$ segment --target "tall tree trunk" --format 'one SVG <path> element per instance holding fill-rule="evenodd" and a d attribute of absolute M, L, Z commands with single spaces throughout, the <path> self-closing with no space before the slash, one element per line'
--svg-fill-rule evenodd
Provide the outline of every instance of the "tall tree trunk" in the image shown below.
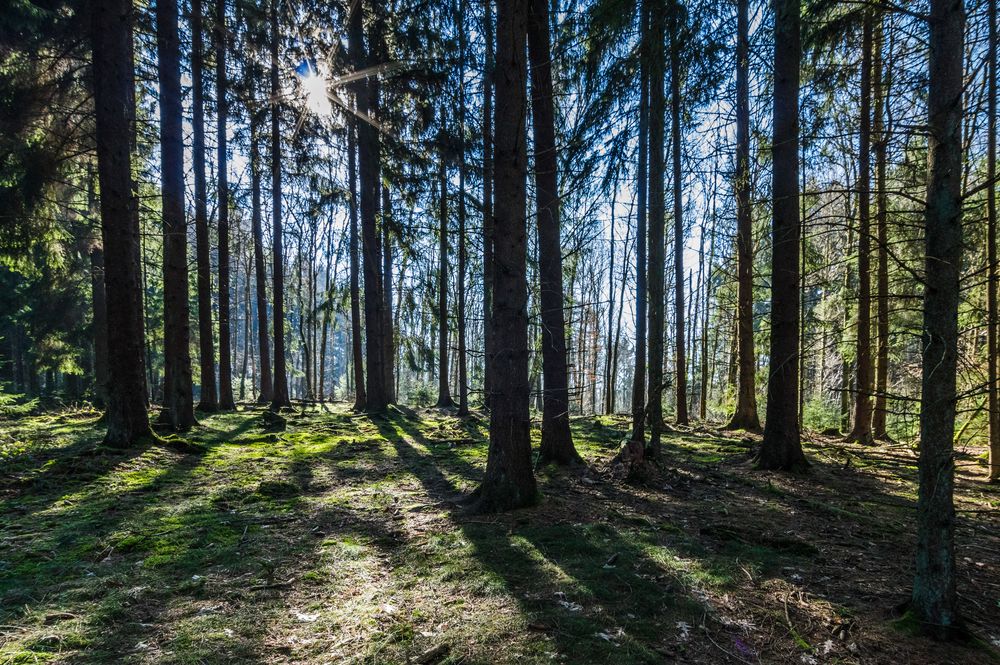
<path fill-rule="evenodd" d="M 184 183 L 183 116 L 180 75 L 180 48 L 177 0 L 158 0 L 156 8 L 157 53 L 159 90 L 161 181 L 163 241 L 164 393 L 160 421 L 179 431 L 186 431 L 195 424 L 190 349 L 187 248 L 187 226 L 184 207 Z"/>
<path fill-rule="evenodd" d="M 458 220 L 457 311 L 457 350 L 459 403 L 457 415 L 462 416 L 469 414 L 468 393 L 468 373 L 466 339 L 466 279 L 467 263 L 466 230 L 466 213 L 465 108 L 466 99 L 465 86 L 466 51 L 465 12 L 465 0 L 459 0 L 456 20 L 459 32 L 459 100 L 457 112 L 458 122 L 458 157 L 459 179 Z"/>
<path fill-rule="evenodd" d="M 640 88 L 638 138 L 636 246 L 635 364 L 634 369 L 631 403 L 632 427 L 630 439 L 637 451 L 642 450 L 645 437 L 644 427 L 646 412 L 645 391 L 646 371 L 647 258 L 646 247 L 649 121 L 649 79 L 648 68 L 649 38 L 648 34 L 649 12 L 647 0 L 642 1 L 639 11 L 640 33 L 640 65 L 639 82 Z"/>
<path fill-rule="evenodd" d="M 538 464 L 577 464 L 583 462 L 573 444 L 570 429 L 566 338 L 563 305 L 562 259 L 557 149 L 556 145 L 548 0 L 532 0 L 527 34 L 529 51 L 532 109 L 531 115 L 533 135 L 540 308 L 544 389 L 541 439 Z"/>
<path fill-rule="evenodd" d="M 664 147 L 665 129 L 665 5 L 655 1 L 651 9 L 649 35 L 649 140 L 648 299 L 648 419 L 650 426 L 650 439 L 646 449 L 647 456 L 654 458 L 659 456 L 663 424 L 662 406 L 664 354 L 665 302 L 664 280 L 665 262 L 665 194 L 664 189 L 665 167 Z"/>
<path fill-rule="evenodd" d="M 709 386 L 709 328 L 712 293 L 712 273 L 715 257 L 717 219 L 716 204 L 718 192 L 717 183 L 717 171 L 713 168 L 712 181 L 712 197 L 711 220 L 708 261 L 705 266 L 704 299 L 701 315 L 701 338 L 700 371 L 701 378 L 700 393 L 700 411 L 699 416 L 702 421 L 707 420 L 707 406 L 710 395 Z"/>
<path fill-rule="evenodd" d="M 749 0 L 738 0 L 737 14 L 736 93 L 736 168 L 733 186 L 736 198 L 737 234 L 737 341 L 738 375 L 735 412 L 727 425 L 727 429 L 742 429 L 750 431 L 761 431 L 756 398 L 756 362 L 754 344 L 753 311 L 753 231 L 750 172 L 749 43 Z"/>
<path fill-rule="evenodd" d="M 799 246 L 801 230 L 798 199 L 799 89 L 799 73 L 801 54 L 799 0 L 775 0 L 775 24 L 773 130 L 773 225 L 771 334 L 767 410 L 763 442 L 757 458 L 758 468 L 791 471 L 804 469 L 808 464 L 801 447 L 798 419 L 799 289 Z"/>
<path fill-rule="evenodd" d="M 955 587 L 954 531 L 955 519 L 953 500 L 958 320 L 962 250 L 962 200 L 961 196 L 963 84 L 964 6 L 961 0 L 931 0 L 928 114 L 929 137 L 927 202 L 925 212 L 925 274 L 919 472 L 916 566 L 911 608 L 925 633 L 940 638 L 954 637 L 960 624 Z"/>
<path fill-rule="evenodd" d="M 257 322 L 258 350 L 260 358 L 260 390 L 257 401 L 260 405 L 270 403 L 273 397 L 267 306 L 266 269 L 264 258 L 261 207 L 261 186 L 262 174 L 259 139 L 260 141 L 259 112 L 255 103 L 251 109 L 250 149 L 251 191 L 252 207 L 251 216 L 255 281 L 255 299 Z"/>
<path fill-rule="evenodd" d="M 395 351 L 394 328 L 392 300 L 392 269 L 393 255 L 390 230 L 391 226 L 391 199 L 388 186 L 383 185 L 381 189 L 382 195 L 381 218 L 382 244 L 382 280 L 383 302 L 384 340 L 384 355 L 385 361 L 384 370 L 385 384 L 388 394 L 389 403 L 396 402 L 395 375 L 394 369 L 395 361 Z"/>
<path fill-rule="evenodd" d="M 130 138 L 130 105 L 133 99 L 134 77 L 133 62 L 130 56 L 132 9 L 130 0 L 101 0 L 91 4 L 91 41 L 93 49 L 93 86 L 103 245 L 105 254 L 105 286 L 107 302 L 108 344 L 115 352 L 109 355 L 107 429 L 104 444 L 114 447 L 128 447 L 150 433 L 146 401 L 144 348 L 145 344 L 142 320 L 138 217 L 135 213 L 136 200 L 132 191 Z"/>
<path fill-rule="evenodd" d="M 225 16 L 225 0 L 217 0 L 215 22 L 216 58 L 217 137 L 218 215 L 219 327 L 219 407 L 224 410 L 235 410 L 232 386 L 232 361 L 230 319 L 231 296 L 230 289 L 229 240 L 229 199 L 227 131 L 228 117 L 226 55 L 228 39 Z"/>
<path fill-rule="evenodd" d="M 349 209 L 350 295 L 351 317 L 351 342 L 352 366 L 355 394 L 354 410 L 360 412 L 368 408 L 364 382 L 364 369 L 363 365 L 360 302 L 359 267 L 358 206 L 356 157 L 357 153 L 356 132 L 357 120 L 351 120 L 348 127 L 348 175 L 350 195 Z"/>
<path fill-rule="evenodd" d="M 435 406 L 439 408 L 446 408 L 454 405 L 450 392 L 448 375 L 449 365 L 448 352 L 449 348 L 448 299 L 448 207 L 447 174 L 444 141 L 445 131 L 442 126 L 439 162 L 439 233 L 438 290 L 438 397 Z M 444 111 L 442 107 L 440 116 L 444 119 Z"/>
<path fill-rule="evenodd" d="M 205 146 L 203 50 L 203 17 L 202 0 L 191 0 L 191 24 L 192 118 L 192 163 L 194 174 L 194 198 L 197 275 L 200 388 L 199 410 L 208 412 L 215 411 L 218 407 L 213 326 L 212 319 L 212 276 L 206 185 Z"/>
<path fill-rule="evenodd" d="M 671 89 L 671 116 L 673 176 L 674 257 L 675 317 L 675 345 L 676 420 L 678 424 L 685 425 L 689 423 L 688 406 L 685 325 L 685 311 L 684 265 L 683 256 L 684 251 L 683 190 L 681 127 L 681 69 L 680 46 L 683 10 L 679 5 L 672 11 L 670 47 Z"/>
<path fill-rule="evenodd" d="M 281 140 L 280 131 L 280 102 L 281 88 L 279 79 L 278 60 L 280 35 L 278 30 L 277 9 L 278 0 L 271 0 L 270 13 L 270 71 L 271 105 L 271 169 L 273 252 L 272 270 L 274 358 L 272 409 L 277 410 L 283 407 L 290 407 L 285 358 L 284 270 L 282 219 Z"/>
<path fill-rule="evenodd" d="M 609 291 L 607 325 L 605 344 L 604 389 L 604 415 L 611 415 L 614 411 L 614 385 L 612 381 L 613 337 L 614 332 L 615 302 L 616 295 L 615 282 L 615 231 L 617 196 L 617 179 L 613 186 L 611 206 L 610 228 L 608 286 Z"/>
<path fill-rule="evenodd" d="M 872 424 L 872 434 L 874 439 L 887 440 L 887 402 L 889 359 L 889 325 L 888 234 L 886 176 L 888 137 L 884 122 L 884 111 L 889 92 L 884 87 L 883 62 L 882 56 L 884 35 L 883 14 L 879 11 L 875 31 L 872 68 L 874 105 L 873 124 L 875 159 L 876 219 L 878 250 L 877 289 L 877 317 L 876 334 L 877 340 L 875 400 Z"/>
<path fill-rule="evenodd" d="M 494 339 L 505 341 L 495 349 L 492 361 L 493 394 L 491 399 L 490 440 L 485 475 L 474 495 L 477 510 L 486 512 L 524 507 L 537 501 L 537 490 L 531 464 L 528 365 L 526 250 L 526 181 L 527 65 L 525 55 L 529 0 L 510 0 L 498 4 L 497 26 L 496 137 L 494 256 L 494 294 L 492 323 Z"/>
<path fill-rule="evenodd" d="M 483 124 L 482 131 L 483 153 L 483 189 L 482 194 L 483 216 L 483 307 L 484 330 L 483 335 L 484 345 L 483 406 L 489 409 L 492 390 L 492 325 L 493 261 L 493 120 L 494 70 L 494 45 L 492 0 L 484 0 L 484 35 L 485 47 L 483 79 Z"/>
<path fill-rule="evenodd" d="M 108 371 L 107 306 L 104 280 L 104 256 L 103 245 L 99 242 L 94 242 L 89 253 L 92 303 L 92 333 L 94 348 L 94 396 L 93 401 L 96 406 L 102 409 L 107 407 Z M 87 194 L 89 214 L 95 218 L 98 213 L 97 206 L 97 176 L 91 164 L 88 168 L 88 189 Z M 19 370 L 21 354 L 12 352 L 12 378 L 14 382 L 14 392 L 20 389 Z M 18 349 L 19 331 L 17 326 L 11 326 L 12 348 Z"/>
<path fill-rule="evenodd" d="M 988 350 L 989 454 L 989 481 L 994 482 L 1000 481 L 1000 396 L 998 392 L 998 335 L 1000 331 L 1000 308 L 997 295 L 997 205 L 996 201 L 997 85 L 998 67 L 997 0 L 989 0 L 988 8 L 989 36 L 987 159 L 987 179 L 990 184 L 987 190 L 987 221 L 988 279 L 987 287 L 988 315 L 987 328 Z"/>
<path fill-rule="evenodd" d="M 390 402 L 389 386 L 385 385 L 385 323 L 381 268 L 382 253 L 377 224 L 379 181 L 380 140 L 373 125 L 366 120 L 372 107 L 371 84 L 362 78 L 355 85 L 357 114 L 364 120 L 356 123 L 358 148 L 361 237 L 364 287 L 366 378 L 367 410 L 382 411 Z M 357 71 L 370 65 L 365 54 L 362 21 L 365 1 L 359 0 L 353 6 L 349 21 L 349 43 L 353 64 Z"/>
<path fill-rule="evenodd" d="M 858 283 L 858 305 L 856 347 L 856 391 L 854 425 L 846 440 L 866 444 L 873 444 L 872 427 L 872 394 L 874 379 L 871 345 L 871 294 L 870 255 L 871 239 L 870 206 L 871 108 L 872 84 L 873 18 L 870 10 L 865 10 L 862 45 L 859 164 L 858 184 L 859 208 Z"/>

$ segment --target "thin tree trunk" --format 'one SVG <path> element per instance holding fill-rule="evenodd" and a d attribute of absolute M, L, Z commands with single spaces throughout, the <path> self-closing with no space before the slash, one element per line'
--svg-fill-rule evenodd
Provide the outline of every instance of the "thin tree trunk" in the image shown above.
<path fill-rule="evenodd" d="M 663 427 L 662 396 L 664 383 L 663 372 L 665 361 L 664 339 L 665 321 L 664 300 L 665 244 L 664 237 L 665 215 L 665 194 L 664 189 L 665 167 L 664 147 L 665 129 L 665 8 L 662 3 L 654 2 L 651 10 L 649 42 L 649 162 L 648 277 L 648 391 L 647 405 L 650 436 L 645 455 L 656 459 L 659 455 Z M 685 369 L 680 364 L 681 374 Z M 684 278 L 679 275 L 678 283 Z"/>
<path fill-rule="evenodd" d="M 281 144 L 280 127 L 280 85 L 278 67 L 279 39 L 277 12 L 277 0 L 271 0 L 270 15 L 270 75 L 271 97 L 271 157 L 273 256 L 272 272 L 274 356 L 273 393 L 270 409 L 277 410 L 283 407 L 290 407 L 285 356 L 284 272 L 282 214 Z"/>
<path fill-rule="evenodd" d="M 359 249 L 358 226 L 357 165 L 356 120 L 351 120 L 348 129 L 348 175 L 350 195 L 349 208 L 350 295 L 351 313 L 351 340 L 352 366 L 355 395 L 354 410 L 360 412 L 367 408 L 362 351 L 359 276 Z"/>
<path fill-rule="evenodd" d="M 229 240 L 229 199 L 227 131 L 228 117 L 226 55 L 228 39 L 225 17 L 225 0 L 217 0 L 215 22 L 216 57 L 217 139 L 218 255 L 219 291 L 219 407 L 223 410 L 235 410 L 232 386 L 232 361 L 230 319 L 231 296 L 230 289 Z"/>
<path fill-rule="evenodd" d="M 989 0 L 988 9 L 989 33 L 987 178 L 989 185 L 987 192 L 987 231 L 988 275 L 987 289 L 988 313 L 987 329 L 988 347 L 989 456 L 989 481 L 994 482 L 1000 481 L 1000 397 L 998 393 L 998 337 L 1000 333 L 1000 310 L 997 294 L 997 205 L 996 201 L 997 85 L 998 69 L 997 0 Z"/>
<path fill-rule="evenodd" d="M 611 209 L 610 228 L 608 286 L 609 294 L 607 324 L 605 347 L 604 390 L 604 413 L 609 416 L 614 410 L 613 404 L 614 400 L 614 386 L 612 382 L 612 357 L 616 292 L 615 287 L 615 230 L 617 195 L 617 179 L 613 186 Z"/>
<path fill-rule="evenodd" d="M 873 121 L 874 144 L 876 165 L 875 170 L 876 219 L 878 251 L 877 286 L 877 319 L 876 332 L 877 340 L 875 402 L 872 424 L 873 439 L 887 440 L 887 402 L 889 359 L 889 322 L 888 237 L 886 175 L 888 139 L 889 135 L 884 124 L 884 111 L 888 96 L 888 90 L 884 88 L 883 60 L 882 55 L 884 38 L 883 15 L 880 11 L 875 25 L 874 46 L 872 67 L 874 104 Z"/>
<path fill-rule="evenodd" d="M 583 463 L 573 444 L 569 423 L 569 405 L 566 338 L 563 304 L 562 258 L 558 180 L 558 157 L 555 139 L 555 115 L 553 91 L 548 0 L 531 0 L 528 34 L 532 108 L 531 114 L 533 134 L 539 287 L 544 389 L 541 439 L 538 464 L 576 464 Z M 585 346 L 581 337 L 581 350 Z"/>
<path fill-rule="evenodd" d="M 801 229 L 798 200 L 799 88 L 799 71 L 802 54 L 800 36 L 800 0 L 775 0 L 775 32 L 773 130 L 773 230 L 771 333 L 767 412 L 763 441 L 757 459 L 758 468 L 791 471 L 804 469 L 808 464 L 801 447 L 797 405 L 798 401 L 799 247 Z"/>
<path fill-rule="evenodd" d="M 159 92 L 162 221 L 163 225 L 164 372 L 163 407 L 159 419 L 175 431 L 186 431 L 195 425 L 190 348 L 187 248 L 187 226 L 184 207 L 184 183 L 183 116 L 180 75 L 180 48 L 177 0 L 159 0 L 156 6 L 157 57 Z"/>
<path fill-rule="evenodd" d="M 273 398 L 270 349 L 268 329 L 266 270 L 264 258 L 261 210 L 261 187 L 262 173 L 259 140 L 260 132 L 258 110 L 255 103 L 250 112 L 251 119 L 250 138 L 251 201 L 252 208 L 251 215 L 255 280 L 255 297 L 257 321 L 257 338 L 260 361 L 260 390 L 257 400 L 258 404 L 268 404 Z"/>
<path fill-rule="evenodd" d="M 108 344 L 115 352 L 109 355 L 107 430 L 104 441 L 105 445 L 121 448 L 130 446 L 151 433 L 146 408 L 145 367 L 140 268 L 138 263 L 139 231 L 132 188 L 130 138 L 130 107 L 134 92 L 133 62 L 130 56 L 132 9 L 130 0 L 102 0 L 91 4 L 91 41 L 93 49 L 93 71 L 97 153 L 101 198 L 102 237 L 105 256 L 105 286 L 107 302 Z"/>
<path fill-rule="evenodd" d="M 640 32 L 640 65 L 639 82 L 640 88 L 638 138 L 636 250 L 636 282 L 635 359 L 631 404 L 632 416 L 632 429 L 630 439 L 638 453 L 643 448 L 645 436 L 644 427 L 646 410 L 645 405 L 647 288 L 647 254 L 646 247 L 649 121 L 649 76 L 647 63 L 649 47 L 648 25 L 649 21 L 649 10 L 647 0 L 642 1 L 639 12 Z"/>
<path fill-rule="evenodd" d="M 511 0 L 498 4 L 497 59 L 499 74 L 496 83 L 496 158 L 495 181 L 496 190 L 494 250 L 494 294 L 492 323 L 494 339 L 505 341 L 494 350 L 492 364 L 493 392 L 491 400 L 490 442 L 484 479 L 474 495 L 476 509 L 483 512 L 511 509 L 530 505 L 537 500 L 537 490 L 531 464 L 528 365 L 526 250 L 526 181 L 527 65 L 525 55 L 529 0 Z"/>
<path fill-rule="evenodd" d="M 753 231 L 750 172 L 749 44 L 749 0 L 738 0 L 737 19 L 736 123 L 736 170 L 733 186 L 735 191 L 737 212 L 737 351 L 738 373 L 735 411 L 726 429 L 742 429 L 750 431 L 761 431 L 756 399 L 756 364 L 754 344 L 753 313 Z"/>
<path fill-rule="evenodd" d="M 492 0 L 484 0 L 484 35 L 485 47 L 483 81 L 483 126 L 482 131 L 483 153 L 483 190 L 482 194 L 483 216 L 483 312 L 484 327 L 483 331 L 484 349 L 483 406 L 489 409 L 492 390 L 492 370 L 491 359 L 493 355 L 492 342 L 493 246 L 493 115 L 494 59 L 493 55 L 494 43 L 492 10 Z"/>
<path fill-rule="evenodd" d="M 457 112 L 458 118 L 458 165 L 459 171 L 458 228 L 457 323 L 458 385 L 459 397 L 458 416 L 464 416 L 469 413 L 468 394 L 468 373 L 466 341 L 466 281 L 467 259 L 466 234 L 466 197 L 465 184 L 466 180 L 465 141 L 465 83 L 466 35 L 464 22 L 465 14 L 465 0 L 459 0 L 457 20 L 459 33 L 459 99 Z"/>
<path fill-rule="evenodd" d="M 683 259 L 684 247 L 684 232 L 682 191 L 683 179 L 682 169 L 681 118 L 681 70 L 680 51 L 681 9 L 674 9 L 671 22 L 672 32 L 670 42 L 671 94 L 671 114 L 673 177 L 675 316 L 675 343 L 676 423 L 687 426 L 689 420 L 688 409 L 685 322 L 685 312 L 684 263 Z"/>
<path fill-rule="evenodd" d="M 438 289 L 438 397 L 435 406 L 439 408 L 448 408 L 454 405 L 450 392 L 448 375 L 449 365 L 448 352 L 449 348 L 448 301 L 448 208 L 447 171 L 444 144 L 445 131 L 442 126 L 439 162 L 439 234 Z M 440 116 L 444 119 L 444 112 L 442 107 Z"/>

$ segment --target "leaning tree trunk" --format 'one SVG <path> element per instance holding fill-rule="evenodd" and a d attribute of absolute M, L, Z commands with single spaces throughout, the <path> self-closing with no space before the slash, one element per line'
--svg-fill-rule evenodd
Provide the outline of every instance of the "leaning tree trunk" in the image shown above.
<path fill-rule="evenodd" d="M 768 398 L 764 436 L 757 460 L 758 467 L 764 469 L 794 471 L 804 469 L 808 464 L 801 447 L 798 419 L 799 289 L 799 248 L 801 231 L 798 196 L 798 131 L 799 71 L 801 59 L 800 22 L 800 0 L 775 0 L 775 39 L 772 160 L 773 164 L 773 212 L 772 289 L 770 360 L 767 394 Z"/>
<path fill-rule="evenodd" d="M 493 392 L 491 400 L 490 439 L 485 475 L 474 495 L 476 509 L 485 512 L 518 508 L 535 503 L 537 490 L 531 464 L 528 364 L 526 249 L 526 135 L 527 107 L 526 90 L 527 68 L 525 53 L 529 0 L 510 0 L 498 4 L 497 36 L 496 129 L 494 271 L 493 275 L 494 293 L 492 324 L 494 340 L 504 340 L 494 350 L 492 361 Z"/>
<path fill-rule="evenodd" d="M 666 10 L 662 3 L 654 2 L 651 10 L 649 34 L 649 145 L 648 294 L 648 387 L 647 410 L 650 427 L 650 438 L 646 450 L 647 456 L 654 458 L 659 456 L 663 424 L 662 405 L 664 353 L 664 288 L 665 250 L 664 241 L 665 207 L 664 179 L 665 173 L 664 141 L 665 129 L 665 58 L 664 47 Z"/>
<path fill-rule="evenodd" d="M 187 226 L 184 207 L 184 180 L 183 117 L 180 75 L 180 48 L 177 0 L 158 0 L 156 7 L 156 19 L 159 93 L 162 218 L 163 227 L 164 363 L 163 407 L 159 420 L 178 432 L 188 430 L 195 424 L 190 349 L 187 247 Z"/>
<path fill-rule="evenodd" d="M 225 21 L 225 0 L 216 0 L 215 32 L 216 46 L 217 156 L 218 239 L 219 303 L 219 407 L 224 410 L 234 410 L 235 406 L 232 387 L 232 361 L 230 319 L 231 298 L 230 289 L 229 234 L 229 199 L 227 142 L 228 104 L 226 98 L 228 91 L 226 64 L 226 53 L 228 40 Z"/>
<path fill-rule="evenodd" d="M 846 440 L 866 444 L 873 444 L 872 427 L 872 393 L 874 381 L 872 360 L 871 329 L 871 262 L 870 187 L 872 67 L 873 21 L 871 11 L 865 10 L 862 45 L 859 161 L 858 186 L 859 214 L 858 285 L 858 306 L 856 344 L 856 391 L 854 425 Z"/>
<path fill-rule="evenodd" d="M 138 259 L 139 231 L 131 178 L 130 122 L 134 83 L 133 62 L 131 58 L 131 0 L 102 0 L 91 4 L 91 41 L 93 49 L 93 87 L 103 246 L 105 255 L 105 287 L 107 299 L 108 345 L 114 352 L 109 354 L 108 372 L 107 432 L 103 443 L 113 447 L 128 447 L 151 433 L 147 414 L 144 352 L 145 344 L 142 322 L 141 277 Z"/>
<path fill-rule="evenodd" d="M 566 338 L 565 330 L 558 178 L 558 155 L 556 146 L 548 0 L 531 0 L 528 34 L 532 103 L 532 120 L 535 176 L 535 196 L 537 212 L 537 237 L 544 394 L 541 439 L 538 463 L 579 464 L 582 460 L 574 447 L 570 430 Z"/>
<path fill-rule="evenodd" d="M 218 408 L 215 366 L 214 334 L 212 320 L 212 276 L 206 189 L 205 142 L 203 52 L 203 21 L 202 0 L 191 0 L 191 22 L 192 120 L 192 165 L 194 173 L 194 214 L 196 245 L 200 387 L 199 410 L 209 412 Z"/>
<path fill-rule="evenodd" d="M 273 257 L 272 269 L 274 361 L 272 410 L 277 410 L 283 407 L 290 407 L 285 359 L 284 270 L 282 217 L 281 141 L 280 130 L 280 86 L 278 68 L 279 35 L 277 16 L 277 0 L 272 0 L 270 10 L 270 76 L 271 98 L 271 158 Z"/>
<path fill-rule="evenodd" d="M 957 350 L 962 250 L 962 199 L 961 195 L 962 147 L 964 7 L 961 0 L 931 0 L 928 114 L 929 139 L 927 204 L 925 210 L 925 283 L 923 313 L 923 338 L 916 566 L 911 608 L 924 633 L 939 638 L 956 637 L 960 623 L 957 607 L 954 548 L 955 515 L 953 501 Z"/>
<path fill-rule="evenodd" d="M 750 169 L 749 52 L 749 0 L 738 0 L 736 66 L 736 167 L 733 187 L 736 199 L 737 233 L 737 339 L 738 375 L 735 412 L 727 425 L 727 429 L 761 430 L 756 399 L 756 366 L 753 321 L 753 240 Z"/>

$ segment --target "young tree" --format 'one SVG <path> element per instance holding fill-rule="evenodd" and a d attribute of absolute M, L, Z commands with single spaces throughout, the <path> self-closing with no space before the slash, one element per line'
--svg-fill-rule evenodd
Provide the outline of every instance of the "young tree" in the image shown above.
<path fill-rule="evenodd" d="M 528 364 L 526 248 L 526 139 L 527 105 L 526 90 L 527 68 L 525 53 L 530 0 L 508 0 L 498 4 L 497 29 L 497 65 L 495 119 L 496 133 L 494 254 L 492 327 L 494 340 L 504 340 L 495 347 L 492 359 L 492 387 L 489 448 L 485 474 L 482 483 L 473 495 L 476 510 L 487 512 L 523 507 L 536 502 L 537 490 L 531 463 Z"/>
<path fill-rule="evenodd" d="M 562 255 L 557 150 L 555 138 L 555 117 L 552 75 L 548 0 L 530 0 L 531 4 L 527 31 L 530 67 L 536 204 L 539 287 L 544 389 L 541 442 L 538 463 L 579 464 L 582 460 L 574 447 L 570 430 L 566 339 L 563 306 Z"/>
<path fill-rule="evenodd" d="M 737 231 L 736 244 L 737 272 L 737 339 L 738 377 L 735 412 L 727 425 L 727 429 L 761 430 L 756 401 L 756 362 L 754 348 L 753 307 L 753 241 L 750 170 L 749 42 L 749 0 L 737 0 L 736 91 L 736 161 L 733 188 L 735 194 Z"/>
<path fill-rule="evenodd" d="M 962 148 L 964 4 L 961 0 L 931 0 L 928 108 L 928 180 L 925 213 L 925 276 L 923 307 L 922 371 L 916 565 L 911 608 L 925 633 L 943 640 L 957 635 L 960 622 L 957 607 L 954 542 L 955 517 L 953 501 L 956 400 L 956 374 L 958 350 L 958 318 L 962 248 Z"/>
<path fill-rule="evenodd" d="M 228 84 L 226 66 L 227 36 L 225 15 L 226 9 L 225 0 L 217 0 L 215 22 L 217 130 L 217 166 L 218 230 L 219 312 L 219 407 L 224 410 L 234 410 L 235 405 L 232 387 L 230 312 L 229 218 L 228 152 L 227 139 L 228 109 Z"/>
<path fill-rule="evenodd" d="M 281 139 L 280 128 L 280 100 L 281 92 L 278 59 L 280 35 L 278 27 L 277 12 L 278 0 L 271 0 L 269 16 L 270 30 L 271 157 L 273 257 L 272 269 L 274 357 L 272 410 L 290 406 L 286 369 L 284 319 L 284 273 L 282 211 Z"/>
<path fill-rule="evenodd" d="M 142 307 L 138 217 L 135 213 L 137 203 L 132 192 L 130 135 L 130 108 L 133 103 L 134 74 L 131 47 L 132 8 L 130 0 L 100 0 L 91 4 L 91 42 L 93 54 L 93 91 L 95 107 L 96 137 L 103 242 L 105 259 L 105 283 L 109 348 L 107 406 L 107 431 L 104 441 L 106 445 L 121 448 L 130 446 L 151 433 L 146 406 L 144 335 L 142 324 Z"/>
<path fill-rule="evenodd" d="M 197 276 L 200 388 L 199 410 L 208 412 L 215 411 L 218 407 L 214 357 L 214 335 L 212 322 L 211 267 L 207 205 L 205 153 L 203 36 L 203 15 L 202 0 L 191 0 L 190 19 L 191 31 L 192 109 L 192 163 L 194 175 L 194 198 Z"/>
<path fill-rule="evenodd" d="M 352 364 L 355 392 L 354 411 L 361 412 L 367 408 L 367 400 L 364 381 L 364 368 L 363 364 L 359 270 L 358 205 L 357 182 L 357 160 L 356 121 L 351 120 L 348 125 L 348 158 L 349 204 L 349 241 L 351 328 L 351 342 Z"/>
<path fill-rule="evenodd" d="M 164 346 L 164 376 L 163 409 L 159 419 L 173 429 L 183 431 L 195 425 L 190 351 L 187 248 L 187 228 L 184 206 L 183 116 L 180 75 L 180 48 L 177 0 L 158 0 L 156 7 L 156 21 L 159 89 L 161 181 L 163 240 Z"/>
<path fill-rule="evenodd" d="M 799 292 L 799 249 L 801 229 L 799 215 L 799 120 L 798 115 L 800 52 L 800 0 L 774 0 L 774 76 L 772 157 L 773 161 L 772 190 L 773 204 L 770 362 L 767 393 L 768 400 L 763 441 L 757 459 L 758 468 L 771 470 L 802 471 L 808 464 L 801 447 L 798 416 Z"/>

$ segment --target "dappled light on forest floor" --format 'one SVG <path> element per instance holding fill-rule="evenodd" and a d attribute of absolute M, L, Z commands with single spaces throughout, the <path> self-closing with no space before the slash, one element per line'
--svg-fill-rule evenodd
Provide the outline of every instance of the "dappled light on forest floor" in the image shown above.
<path fill-rule="evenodd" d="M 661 466 L 641 486 L 612 482 L 603 471 L 625 434 L 626 423 L 610 417 L 574 420 L 575 441 L 590 468 L 581 472 L 543 471 L 539 479 L 543 498 L 535 508 L 496 516 L 468 515 L 458 502 L 478 484 L 486 460 L 486 423 L 476 415 L 463 420 L 434 411 L 355 415 L 342 407 L 290 413 L 286 432 L 267 432 L 259 410 L 207 416 L 188 438 L 201 452 L 189 455 L 155 444 L 124 452 L 101 450 L 99 427 L 72 412 L 4 421 L 0 453 L 6 471 L 0 483 L 0 662 L 315 663 L 677 662 L 992 663 L 989 642 L 1000 640 L 1000 549 L 999 490 L 981 483 L 982 467 L 961 466 L 957 493 L 959 589 L 968 620 L 982 644 L 946 646 L 908 635 L 891 611 L 907 597 L 912 573 L 915 456 L 907 446 L 865 448 L 816 437 L 807 449 L 813 469 L 805 476 L 760 473 L 748 463 L 755 441 L 706 429 L 669 434 Z"/>

